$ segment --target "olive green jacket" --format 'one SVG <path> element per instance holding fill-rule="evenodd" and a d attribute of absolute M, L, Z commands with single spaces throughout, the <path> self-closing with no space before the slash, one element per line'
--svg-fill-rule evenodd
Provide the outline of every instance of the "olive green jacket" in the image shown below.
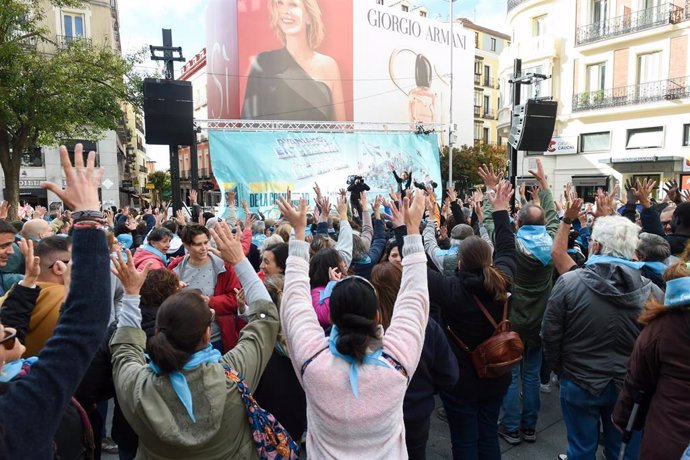
<path fill-rule="evenodd" d="M 203 364 L 189 371 L 183 371 L 191 391 L 196 424 L 192 421 L 173 389 L 167 376 L 158 376 L 152 372 L 144 357 L 146 338 L 144 331 L 130 327 L 119 327 L 111 342 L 114 381 L 119 404 L 126 418 L 139 437 L 138 459 L 254 459 L 258 457 L 243 404 L 236 385 L 227 379 L 221 364 Z M 253 304 L 249 324 L 242 330 L 238 344 L 222 358 L 221 363 L 228 364 L 241 373 L 252 391 L 256 388 L 273 350 L 279 328 L 278 312 L 274 304 L 267 301 L 260 301 Z"/>

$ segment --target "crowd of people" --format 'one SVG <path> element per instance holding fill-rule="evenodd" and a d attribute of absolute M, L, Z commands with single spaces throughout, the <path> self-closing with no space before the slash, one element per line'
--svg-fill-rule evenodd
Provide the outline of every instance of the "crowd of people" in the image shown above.
<path fill-rule="evenodd" d="M 94 153 L 85 160 L 78 144 L 73 167 L 64 146 L 60 152 L 67 185 L 43 184 L 63 201 L 68 211 L 54 213 L 22 206 L 19 221 L 7 221 L 9 202 L 0 207 L 0 458 L 101 458 L 108 401 L 113 406 L 111 436 L 121 458 L 297 458 L 305 453 L 312 458 L 424 459 L 436 394 L 440 397 L 448 424 L 453 459 L 500 459 L 499 436 L 509 443 L 536 442 L 541 393 L 559 385 L 561 408 L 567 431 L 567 459 L 594 459 L 601 442 L 607 459 L 618 458 L 622 447 L 626 458 L 679 459 L 690 443 L 690 245 L 690 205 L 673 181 L 666 184 L 664 201 L 654 201 L 655 182 L 626 183 L 623 202 L 617 191 L 599 191 L 593 204 L 585 203 L 567 186 L 561 199 L 555 199 L 540 161 L 532 172 L 537 186 L 516 191 L 491 164 L 478 170 L 484 186 L 462 200 L 452 187 L 437 196 L 436 184 L 403 185 L 389 197 L 369 197 L 363 188 L 330 197 L 315 186 L 316 202 L 280 198 L 278 220 L 264 219 L 228 195 L 229 211 L 225 219 L 200 209 L 194 191 L 189 198 L 193 213 L 167 216 L 165 209 L 103 209 L 97 198 L 102 172 L 94 167 Z"/>

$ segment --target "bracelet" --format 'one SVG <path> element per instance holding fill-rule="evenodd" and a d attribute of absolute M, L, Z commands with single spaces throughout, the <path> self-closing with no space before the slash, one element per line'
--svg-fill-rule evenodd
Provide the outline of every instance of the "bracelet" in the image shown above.
<path fill-rule="evenodd" d="M 105 227 L 101 222 L 89 220 L 83 220 L 73 224 L 73 228 L 76 229 L 98 229 L 100 230 L 105 228 Z"/>
<path fill-rule="evenodd" d="M 561 220 L 561 222 L 566 224 L 568 225 L 572 225 L 573 220 L 566 216 L 564 216 Z"/>

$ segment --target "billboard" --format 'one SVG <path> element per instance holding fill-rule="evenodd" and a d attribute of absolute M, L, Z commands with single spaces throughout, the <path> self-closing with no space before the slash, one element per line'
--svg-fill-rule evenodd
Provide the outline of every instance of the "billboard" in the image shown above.
<path fill-rule="evenodd" d="M 373 122 L 380 123 L 445 124 L 449 121 L 450 99 L 450 54 L 452 49 L 454 62 L 453 121 L 458 124 L 458 143 L 473 143 L 473 82 L 474 54 L 473 41 L 459 23 L 451 37 L 449 24 L 422 17 L 413 11 L 407 12 L 360 0 L 210 0 L 207 12 L 207 78 L 209 119 L 246 119 Z"/>
<path fill-rule="evenodd" d="M 441 183 L 437 136 L 408 133 L 394 135 L 378 133 L 317 133 L 218 131 L 210 130 L 209 135 L 210 148 L 213 153 L 211 160 L 214 176 L 221 190 L 236 189 L 239 201 L 246 199 L 253 212 L 259 210 L 270 216 L 278 212 L 274 202 L 290 188 L 294 200 L 303 197 L 312 199 L 314 183 L 318 182 L 325 194 L 333 196 L 342 188 L 347 188 L 347 177 L 355 174 L 363 176 L 367 185 L 371 187 L 370 196 L 383 193 L 387 197 L 391 187 L 398 188 L 392 172 L 394 166 L 399 175 L 402 171 L 411 171 L 413 181 Z M 225 202 L 221 201 L 221 216 L 224 212 Z M 252 152 L 251 156 L 237 152 Z"/>

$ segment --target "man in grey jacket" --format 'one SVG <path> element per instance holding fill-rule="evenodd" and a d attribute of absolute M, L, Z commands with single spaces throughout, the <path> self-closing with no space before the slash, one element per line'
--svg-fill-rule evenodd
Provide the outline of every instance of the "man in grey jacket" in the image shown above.
<path fill-rule="evenodd" d="M 639 227 L 624 217 L 609 216 L 597 219 L 593 227 L 590 245 L 590 256 L 585 267 L 565 273 L 557 281 L 547 305 L 542 325 L 542 341 L 547 362 L 560 377 L 560 398 L 568 439 L 568 459 L 594 458 L 597 449 L 600 423 L 603 427 L 606 458 L 617 458 L 622 437 L 611 421 L 611 415 L 626 374 L 627 363 L 640 329 L 637 319 L 651 294 L 661 299 L 663 295 L 660 289 L 640 274 L 641 263 L 632 261 L 638 242 Z M 626 458 L 638 458 L 639 436 L 633 438 L 627 450 Z"/>

